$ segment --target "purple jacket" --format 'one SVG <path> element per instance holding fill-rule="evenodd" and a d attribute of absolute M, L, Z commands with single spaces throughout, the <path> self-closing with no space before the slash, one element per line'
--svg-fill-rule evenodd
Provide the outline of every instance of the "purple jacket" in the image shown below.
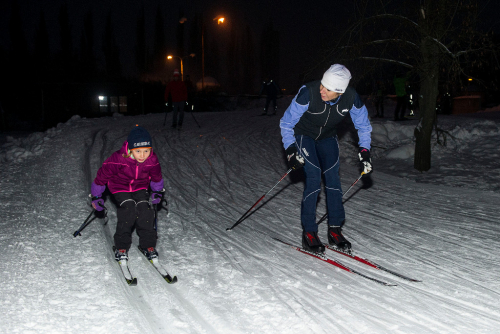
<path fill-rule="evenodd" d="M 120 150 L 115 152 L 106 160 L 98 171 L 94 183 L 100 186 L 107 186 L 109 190 L 112 194 L 120 192 L 133 192 L 144 189 L 148 189 L 151 182 L 157 183 L 163 181 L 162 176 L 161 167 L 157 155 L 153 152 L 143 163 L 139 163 L 130 157 L 126 157 L 128 150 L 128 144 L 126 141 Z"/>

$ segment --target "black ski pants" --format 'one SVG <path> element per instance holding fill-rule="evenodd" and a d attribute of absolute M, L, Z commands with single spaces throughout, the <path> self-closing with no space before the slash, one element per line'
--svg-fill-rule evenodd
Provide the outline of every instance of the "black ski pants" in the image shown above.
<path fill-rule="evenodd" d="M 149 206 L 149 193 L 145 190 L 140 190 L 135 192 L 122 192 L 113 194 L 118 206 L 117 213 L 118 220 L 116 230 L 114 237 L 115 247 L 118 249 L 124 249 L 129 250 L 132 243 L 132 233 L 135 226 L 139 238 L 139 244 L 142 249 L 146 249 L 150 247 L 156 247 L 157 233 L 154 226 L 154 209 Z"/>

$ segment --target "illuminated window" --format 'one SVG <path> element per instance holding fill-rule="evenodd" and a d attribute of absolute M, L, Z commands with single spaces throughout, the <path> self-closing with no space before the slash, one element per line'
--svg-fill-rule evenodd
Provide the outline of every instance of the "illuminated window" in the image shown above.
<path fill-rule="evenodd" d="M 119 111 L 118 98 L 117 96 L 111 96 L 110 99 L 110 104 L 111 108 L 110 109 L 111 113 L 115 113 Z"/>
<path fill-rule="evenodd" d="M 108 100 L 107 96 L 99 96 L 99 111 L 102 113 L 107 113 L 108 111 Z"/>
<path fill-rule="evenodd" d="M 127 97 L 125 96 L 119 96 L 119 111 L 122 113 L 126 113 L 127 111 Z"/>

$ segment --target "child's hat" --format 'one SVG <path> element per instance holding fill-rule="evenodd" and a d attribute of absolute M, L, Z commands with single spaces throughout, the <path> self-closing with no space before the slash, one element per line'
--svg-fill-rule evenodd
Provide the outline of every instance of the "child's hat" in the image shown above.
<path fill-rule="evenodd" d="M 151 137 L 148 131 L 140 126 L 136 125 L 137 126 L 133 128 L 128 136 L 127 140 L 128 144 L 128 149 L 130 150 L 140 148 L 151 148 L 152 146 L 152 142 Z"/>

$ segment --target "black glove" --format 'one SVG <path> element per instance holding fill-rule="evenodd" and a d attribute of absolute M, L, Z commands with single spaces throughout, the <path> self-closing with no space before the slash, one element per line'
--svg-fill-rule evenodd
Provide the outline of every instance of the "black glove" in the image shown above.
<path fill-rule="evenodd" d="M 364 173 L 366 174 L 370 174 L 372 172 L 373 168 L 371 161 L 370 152 L 368 149 L 361 147 L 358 155 L 361 163 L 361 169 L 362 167 Z"/>
<path fill-rule="evenodd" d="M 300 169 L 304 166 L 305 162 L 304 158 L 299 154 L 297 149 L 295 145 L 290 145 L 286 150 L 286 154 L 289 168 L 296 170 Z"/>

